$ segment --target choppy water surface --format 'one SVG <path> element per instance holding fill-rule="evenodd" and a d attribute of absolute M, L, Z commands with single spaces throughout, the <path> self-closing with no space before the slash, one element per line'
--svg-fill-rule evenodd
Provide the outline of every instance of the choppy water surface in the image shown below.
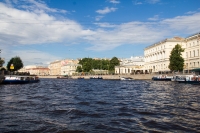
<path fill-rule="evenodd" d="M 200 132 L 200 85 L 193 85 L 181 84 L 170 82 L 142 81 L 138 80 L 132 81 L 108 80 L 86 80 L 52 79 L 41 79 L 41 83 L 21 85 L 0 85 L 0 132 L 30 132 L 55 133 L 60 132 L 64 133 L 73 132 L 97 133 L 110 132 L 112 133 L 121 132 Z"/>

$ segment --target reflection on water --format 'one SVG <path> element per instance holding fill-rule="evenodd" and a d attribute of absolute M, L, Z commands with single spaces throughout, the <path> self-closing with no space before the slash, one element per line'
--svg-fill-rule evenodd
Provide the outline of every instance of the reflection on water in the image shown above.
<path fill-rule="evenodd" d="M 172 82 L 168 82 L 142 81 L 138 80 L 132 81 L 108 80 L 82 80 L 60 79 L 42 79 L 40 83 L 21 85 L 0 85 L 0 132 L 41 132 L 45 133 L 66 132 L 85 132 L 89 133 L 104 132 L 173 132 L 200 132 L 200 95 L 200 86 L 196 85 L 180 84 Z"/>

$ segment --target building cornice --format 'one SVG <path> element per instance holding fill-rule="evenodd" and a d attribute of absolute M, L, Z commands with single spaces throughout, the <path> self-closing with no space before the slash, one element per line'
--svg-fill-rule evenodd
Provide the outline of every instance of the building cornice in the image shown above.
<path fill-rule="evenodd" d="M 174 37 L 172 38 L 168 38 L 153 44 L 145 48 L 144 50 L 150 49 L 150 48 L 163 44 L 167 42 L 185 42 L 185 38 L 178 37 Z"/>

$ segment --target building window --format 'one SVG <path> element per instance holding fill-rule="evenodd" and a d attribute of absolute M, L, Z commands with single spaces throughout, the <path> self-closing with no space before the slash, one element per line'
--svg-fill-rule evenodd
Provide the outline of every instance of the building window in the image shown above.
<path fill-rule="evenodd" d="M 195 57 L 195 50 L 193 50 L 193 57 Z"/>
<path fill-rule="evenodd" d="M 199 56 L 199 48 L 197 51 L 197 56 Z"/>
<path fill-rule="evenodd" d="M 186 52 L 186 58 L 188 58 L 188 52 Z"/>
<path fill-rule="evenodd" d="M 191 56 L 191 50 L 190 52 L 190 58 Z"/>

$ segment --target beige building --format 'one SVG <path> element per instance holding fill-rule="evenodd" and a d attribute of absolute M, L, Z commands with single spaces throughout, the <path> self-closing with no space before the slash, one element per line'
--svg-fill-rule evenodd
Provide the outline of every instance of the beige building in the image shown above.
<path fill-rule="evenodd" d="M 185 62 L 185 66 L 184 70 L 186 70 L 186 72 L 190 72 L 187 70 L 197 69 L 195 68 L 200 68 L 200 53 L 199 55 L 200 47 L 200 33 L 199 33 L 192 35 L 186 38 L 185 41 L 186 39 L 185 48 L 185 59 L 184 57 Z"/>
<path fill-rule="evenodd" d="M 48 67 L 38 66 L 32 65 L 28 65 L 30 66 L 26 66 L 19 70 L 17 71 L 20 72 L 26 72 L 31 74 L 29 75 L 33 75 L 44 76 L 49 75 L 50 70 L 49 69 Z"/>
<path fill-rule="evenodd" d="M 61 75 L 61 61 L 59 60 L 57 61 L 51 62 L 49 66 L 50 71 L 50 75 Z"/>
<path fill-rule="evenodd" d="M 171 70 L 168 67 L 169 63 L 170 63 L 169 59 L 171 52 L 171 51 L 175 46 L 175 45 L 179 44 L 183 47 L 181 48 L 185 48 L 185 39 L 180 37 L 174 37 L 172 38 L 163 40 L 150 46 L 145 48 L 144 50 L 145 66 L 145 70 L 148 70 L 149 73 L 163 72 L 167 72 Z M 185 58 L 185 53 L 182 53 L 183 58 Z"/>
<path fill-rule="evenodd" d="M 76 70 L 78 66 L 82 66 L 79 64 L 78 65 L 79 61 L 77 60 L 66 59 L 66 60 L 61 61 L 61 70 L 60 68 L 61 72 L 60 71 L 61 75 L 64 75 L 62 76 L 66 75 L 70 76 L 68 75 L 72 75 L 77 72 L 76 71 Z"/>
<path fill-rule="evenodd" d="M 50 71 L 50 75 L 63 75 L 61 76 L 69 75 L 73 75 L 71 74 L 75 73 L 77 67 L 81 65 L 77 64 L 80 62 L 77 60 L 69 59 L 65 59 L 63 60 L 55 61 L 50 63 L 49 67 Z"/>

